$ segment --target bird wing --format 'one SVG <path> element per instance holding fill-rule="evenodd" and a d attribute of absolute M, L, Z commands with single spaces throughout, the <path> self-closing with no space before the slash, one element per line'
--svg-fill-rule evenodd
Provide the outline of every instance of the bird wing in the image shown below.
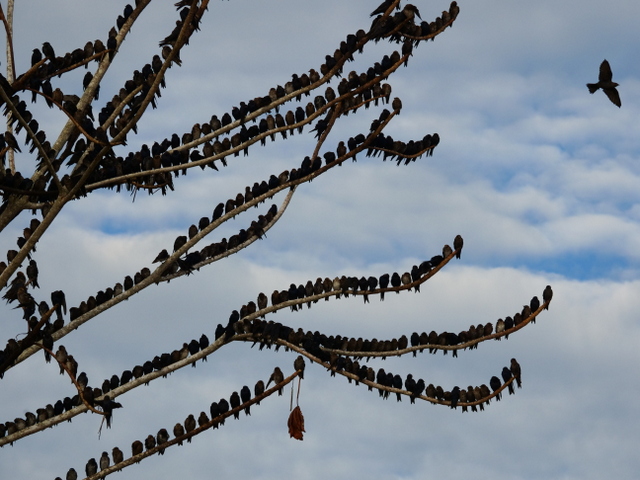
<path fill-rule="evenodd" d="M 601 63 L 599 71 L 599 81 L 602 82 L 610 82 L 612 79 L 612 73 L 611 68 L 609 63 L 606 59 Z"/>
<path fill-rule="evenodd" d="M 613 88 L 607 88 L 603 89 L 604 92 L 612 103 L 619 107 L 621 107 L 621 102 L 620 98 L 619 93 L 615 87 Z"/>

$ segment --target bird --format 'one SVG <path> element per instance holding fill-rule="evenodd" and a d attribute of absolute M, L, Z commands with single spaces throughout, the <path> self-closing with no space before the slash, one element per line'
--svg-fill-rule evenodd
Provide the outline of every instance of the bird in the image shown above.
<path fill-rule="evenodd" d="M 118 447 L 114 447 L 112 450 L 113 463 L 115 465 L 123 461 L 124 460 L 123 453 Z"/>
<path fill-rule="evenodd" d="M 53 48 L 49 42 L 44 42 L 42 47 L 42 51 L 46 57 L 50 60 L 55 60 L 55 53 Z"/>
<path fill-rule="evenodd" d="M 305 364 L 304 359 L 300 354 L 295 360 L 294 363 L 294 368 L 296 371 L 300 371 L 300 378 L 303 379 L 304 377 Z"/>
<path fill-rule="evenodd" d="M 284 376 L 280 368 L 279 367 L 275 367 L 273 372 L 270 377 L 269 380 L 264 388 L 268 388 L 269 384 L 273 381 L 276 385 L 284 380 Z M 278 392 L 279 396 L 282 395 L 282 388 L 280 388 Z"/>
<path fill-rule="evenodd" d="M 234 409 L 240 406 L 241 402 L 240 396 L 239 395 L 237 391 L 235 391 L 231 394 L 230 399 L 230 405 L 232 409 Z M 239 419 L 240 410 L 239 412 L 239 410 L 233 413 L 235 419 Z"/>
<path fill-rule="evenodd" d="M 105 415 L 105 419 L 107 428 L 111 428 L 112 413 L 114 408 L 123 408 L 121 403 L 112 401 L 109 395 L 105 395 L 102 400 L 95 402 L 101 405 L 103 411 Z"/>
<path fill-rule="evenodd" d="M 99 464 L 101 472 L 103 470 L 104 470 L 110 466 L 110 459 L 108 453 L 104 451 L 101 456 Z"/>
<path fill-rule="evenodd" d="M 186 419 L 184 423 L 184 427 L 187 434 L 196 428 L 196 422 L 195 417 L 191 413 Z M 191 443 L 191 437 L 188 437 L 187 440 L 188 443 Z"/>
<path fill-rule="evenodd" d="M 543 292 L 543 296 L 544 308 L 548 310 L 549 306 L 549 304 L 553 296 L 553 292 L 550 285 L 547 285 L 544 291 Z"/>
<path fill-rule="evenodd" d="M 167 429 L 163 428 L 158 431 L 156 438 L 157 440 L 157 445 L 159 446 L 167 442 L 168 442 L 169 436 Z M 159 451 L 159 455 L 163 455 L 165 450 L 164 448 L 160 448 Z"/>
<path fill-rule="evenodd" d="M 143 451 L 143 443 L 139 440 L 137 440 L 132 443 L 132 456 L 140 455 Z M 135 463 L 139 463 L 139 460 L 138 462 Z"/>
<path fill-rule="evenodd" d="M 146 450 L 150 450 L 156 447 L 156 439 L 153 435 L 149 434 L 145 440 L 144 444 Z"/>
<path fill-rule="evenodd" d="M 512 358 L 511 361 L 510 367 L 510 371 L 517 383 L 518 388 L 521 388 L 521 368 L 519 364 L 515 358 Z"/>
<path fill-rule="evenodd" d="M 461 235 L 457 235 L 454 239 L 454 241 L 453 245 L 456 252 L 456 258 L 459 259 L 461 255 L 461 251 L 463 247 L 463 239 Z"/>
<path fill-rule="evenodd" d="M 72 468 L 70 468 L 67 473 L 66 476 L 66 480 L 77 480 L 78 475 L 77 474 L 76 470 Z"/>
<path fill-rule="evenodd" d="M 181 423 L 177 422 L 173 429 L 174 438 L 175 437 L 180 437 L 185 434 L 184 428 Z M 183 445 L 183 441 L 181 439 L 178 443 L 179 446 Z M 115 460 L 115 454 L 114 456 L 114 462 Z"/>
<path fill-rule="evenodd" d="M 621 102 L 619 94 L 616 88 L 619 84 L 612 81 L 612 71 L 609 62 L 605 59 L 601 64 L 599 70 L 598 83 L 587 83 L 588 90 L 592 94 L 601 88 L 613 104 L 621 108 Z"/>
<path fill-rule="evenodd" d="M 454 386 L 454 387 L 451 391 L 451 403 L 450 408 L 455 409 L 457 408 L 457 405 L 460 398 L 460 389 L 458 386 Z"/>
<path fill-rule="evenodd" d="M 87 476 L 91 476 L 97 473 L 98 465 L 95 459 L 96 458 L 90 458 L 85 467 L 85 472 Z"/>
<path fill-rule="evenodd" d="M 495 392 L 500 389 L 500 388 L 502 384 L 500 380 L 497 376 L 492 376 L 490 380 L 490 386 L 493 392 Z M 501 393 L 497 393 L 496 400 L 500 401 L 501 397 Z"/>
<path fill-rule="evenodd" d="M 503 369 L 501 374 L 504 382 L 506 383 L 512 376 L 512 374 L 509 368 L 505 366 Z M 509 392 L 510 395 L 515 393 L 514 391 L 513 382 L 512 382 L 508 384 L 508 388 Z"/>
<path fill-rule="evenodd" d="M 247 403 L 251 398 L 251 392 L 248 386 L 244 385 L 246 386 L 243 386 L 240 392 L 240 397 L 242 401 L 242 403 Z M 250 415 L 250 405 L 247 405 L 244 409 L 246 415 Z"/>
<path fill-rule="evenodd" d="M 255 396 L 258 396 L 263 394 L 265 389 L 265 385 L 263 381 L 259 380 L 256 384 L 254 388 L 254 392 Z M 260 404 L 259 400 L 258 402 L 257 400 L 256 404 Z"/>

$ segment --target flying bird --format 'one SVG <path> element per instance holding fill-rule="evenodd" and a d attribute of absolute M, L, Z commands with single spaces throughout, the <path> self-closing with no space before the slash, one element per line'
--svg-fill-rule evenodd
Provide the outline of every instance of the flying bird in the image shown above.
<path fill-rule="evenodd" d="M 598 83 L 588 83 L 586 84 L 591 94 L 595 93 L 598 89 L 602 89 L 612 103 L 621 108 L 621 102 L 619 94 L 616 88 L 619 84 L 612 81 L 612 71 L 609 62 L 605 59 L 601 64 L 599 70 Z"/>

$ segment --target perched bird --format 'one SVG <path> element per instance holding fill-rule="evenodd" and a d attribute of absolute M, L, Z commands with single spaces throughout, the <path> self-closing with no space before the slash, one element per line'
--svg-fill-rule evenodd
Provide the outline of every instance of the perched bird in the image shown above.
<path fill-rule="evenodd" d="M 547 285 L 544 291 L 543 292 L 543 301 L 545 305 L 545 307 L 544 308 L 548 310 L 549 304 L 553 296 L 553 292 L 550 285 Z"/>
<path fill-rule="evenodd" d="M 493 376 L 490 380 L 490 386 L 493 392 L 497 391 L 501 386 L 502 384 L 500 380 L 497 376 Z M 501 393 L 497 393 L 496 400 L 500 401 L 501 397 Z"/>
<path fill-rule="evenodd" d="M 124 460 L 123 453 L 118 447 L 114 447 L 112 450 L 112 456 L 114 465 L 120 463 Z"/>
<path fill-rule="evenodd" d="M 66 480 L 77 480 L 78 475 L 77 474 L 76 470 L 72 468 L 70 468 L 67 473 L 66 476 Z"/>
<path fill-rule="evenodd" d="M 243 386 L 240 392 L 240 396 L 242 403 L 247 403 L 250 399 L 251 401 L 251 392 L 248 386 L 244 385 L 246 386 Z M 250 405 L 247 405 L 244 409 L 246 415 L 250 415 Z"/>
<path fill-rule="evenodd" d="M 101 456 L 99 464 L 101 472 L 103 470 L 104 470 L 110 466 L 110 459 L 108 453 L 104 451 Z"/>
<path fill-rule="evenodd" d="M 254 388 L 254 392 L 255 396 L 258 396 L 264 393 L 265 387 L 265 383 L 261 380 L 259 380 L 256 384 Z M 258 402 L 257 400 L 256 404 L 260 404 L 259 400 Z"/>
<path fill-rule="evenodd" d="M 509 368 L 505 366 L 503 369 L 501 374 L 504 382 L 506 383 L 512 376 L 512 374 Z M 508 386 L 509 393 L 510 395 L 515 393 L 514 391 L 513 382 L 510 382 Z"/>
<path fill-rule="evenodd" d="M 295 360 L 294 363 L 294 368 L 296 371 L 300 371 L 300 378 L 303 379 L 304 377 L 305 364 L 304 359 L 300 354 Z"/>
<path fill-rule="evenodd" d="M 463 247 L 463 239 L 461 235 L 457 235 L 454 239 L 454 241 L 453 246 L 456 252 L 456 258 L 459 259 L 461 255 L 461 251 Z"/>
<path fill-rule="evenodd" d="M 381 14 L 382 14 L 395 2 L 392 0 L 385 0 L 369 15 L 371 16 L 375 16 Z"/>
<path fill-rule="evenodd" d="M 169 436 L 167 429 L 163 428 L 158 431 L 156 438 L 157 442 L 158 447 L 159 446 L 167 442 L 168 442 Z M 161 448 L 158 453 L 163 456 L 165 449 Z"/>
<path fill-rule="evenodd" d="M 451 391 L 451 408 L 456 410 L 458 402 L 460 398 L 460 388 L 456 385 Z"/>
<path fill-rule="evenodd" d="M 132 456 L 140 455 L 143 451 L 143 447 L 144 447 L 142 442 L 138 440 L 137 440 L 132 443 Z M 135 463 L 139 463 L 139 460 L 138 462 Z"/>
<path fill-rule="evenodd" d="M 145 440 L 144 444 L 146 450 L 150 450 L 156 447 L 156 439 L 153 435 L 149 434 Z"/>
<path fill-rule="evenodd" d="M 191 414 L 185 419 L 184 426 L 186 433 L 190 432 L 196 428 L 196 422 L 195 417 Z M 191 437 L 190 437 L 186 439 L 190 444 L 191 442 Z"/>
<path fill-rule="evenodd" d="M 284 380 L 284 376 L 280 368 L 279 367 L 275 367 L 273 372 L 270 377 L 269 380 L 264 388 L 268 388 L 269 384 L 273 381 L 276 385 Z M 282 396 L 282 388 L 280 388 L 278 392 L 280 397 L 281 394 Z"/>
<path fill-rule="evenodd" d="M 176 424 L 173 429 L 173 432 L 175 438 L 180 437 L 185 434 L 184 428 L 181 423 L 176 423 Z M 179 446 L 183 445 L 183 441 L 181 439 L 178 443 Z M 115 462 L 115 458 L 114 456 L 114 460 Z"/>
<path fill-rule="evenodd" d="M 519 364 L 515 358 L 511 359 L 510 371 L 513 376 L 517 382 L 518 388 L 521 388 L 521 368 Z"/>
<path fill-rule="evenodd" d="M 240 406 L 241 402 L 240 397 L 237 391 L 234 391 L 230 397 L 230 401 L 229 402 L 232 409 L 234 409 Z M 235 419 L 239 419 L 239 415 L 240 413 L 241 412 L 237 411 L 233 414 Z"/>
<path fill-rule="evenodd" d="M 95 459 L 96 458 L 90 458 L 85 467 L 85 470 L 86 476 L 91 476 L 97 473 L 98 465 Z"/>
<path fill-rule="evenodd" d="M 612 71 L 609 62 L 605 59 L 601 64 L 599 70 L 599 77 L 597 83 L 588 83 L 586 84 L 591 94 L 595 93 L 598 89 L 602 89 L 612 103 L 621 108 L 621 102 L 619 94 L 616 88 L 619 84 L 612 81 Z"/>

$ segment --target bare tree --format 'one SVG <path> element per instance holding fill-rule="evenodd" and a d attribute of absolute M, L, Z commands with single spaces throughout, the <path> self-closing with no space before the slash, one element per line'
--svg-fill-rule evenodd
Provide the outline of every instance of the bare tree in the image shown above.
<path fill-rule="evenodd" d="M 125 393 L 202 360 L 235 341 L 274 350 L 281 348 L 299 353 L 292 368 L 275 368 L 269 379 L 259 380 L 209 405 L 209 414 L 192 415 L 169 431 L 161 426 L 144 441 L 132 439 L 131 453 L 116 449 L 86 463 L 86 478 L 100 478 L 185 441 L 206 430 L 221 427 L 232 414 L 236 419 L 298 377 L 302 380 L 306 363 L 318 364 L 333 376 L 340 375 L 386 398 L 393 395 L 475 412 L 521 383 L 520 364 L 514 359 L 486 384 L 467 388 L 435 386 L 409 374 L 406 378 L 366 365 L 371 359 L 432 353 L 473 349 L 486 340 L 506 338 L 532 322 L 551 300 L 552 290 L 547 286 L 540 301 L 535 295 L 521 311 L 492 323 L 473 325 L 459 332 L 415 332 L 392 339 L 347 338 L 293 328 L 270 319 L 282 308 L 300 312 L 321 300 L 384 298 L 385 293 L 417 291 L 453 259 L 461 256 L 463 237 L 451 234 L 452 244 L 437 249 L 430 258 L 401 272 L 313 279 L 299 285 L 293 283 L 269 294 L 260 293 L 199 338 L 177 342 L 173 351 L 161 353 L 103 381 L 90 382 L 79 358 L 63 345 L 63 339 L 103 313 L 149 287 L 193 274 L 261 240 L 285 213 L 297 189 L 348 160 L 366 156 L 407 166 L 433 153 L 440 140 L 438 133 L 428 132 L 420 139 L 398 141 L 383 131 L 403 109 L 401 99 L 393 97 L 389 79 L 400 67 L 408 65 L 415 49 L 451 28 L 460 10 L 455 1 L 433 21 L 422 20 L 417 7 L 394 0 L 386 0 L 373 12 L 371 28 L 348 34 L 322 65 L 242 102 L 229 112 L 218 112 L 186 129 L 136 150 L 126 148 L 147 108 L 159 103 L 166 76 L 181 65 L 180 52 L 199 27 L 209 0 L 178 1 L 175 29 L 159 40 L 159 52 L 129 78 L 116 96 L 106 101 L 98 95 L 104 76 L 118 56 L 118 50 L 150 0 L 139 0 L 133 7 L 128 4 L 104 40 L 91 41 L 60 57 L 48 43 L 33 51 L 30 69 L 16 76 L 11 60 L 7 77 L 0 76 L 0 95 L 8 130 L 0 139 L 2 161 L 0 227 L 4 231 L 17 221 L 24 230 L 0 267 L 0 281 L 6 302 L 14 307 L 10 334 L 0 355 L 0 377 L 9 375 L 42 349 L 46 363 L 54 360 L 73 383 L 69 395 L 14 420 L 0 423 L 0 446 L 17 441 L 88 411 L 103 416 L 107 428 Z M 39 290 L 37 257 L 48 254 L 35 248 L 62 209 L 99 191 L 109 191 L 111 195 L 173 194 L 185 175 L 224 175 L 224 168 L 260 144 L 284 140 L 305 131 L 312 133 L 307 156 L 289 169 L 254 182 L 229 199 L 210 206 L 213 215 L 187 220 L 192 224 L 145 267 L 95 293 L 77 305 L 68 305 L 62 288 L 46 293 Z M 327 137 L 346 116 L 371 108 L 380 113 L 359 135 L 340 139 L 335 147 L 327 148 Z M 371 45 L 378 42 L 389 43 L 389 52 L 362 72 L 347 71 L 349 63 Z M 46 105 L 68 118 L 61 132 L 46 132 L 39 127 L 36 110 Z M 242 214 L 247 226 L 229 237 L 209 244 L 206 239 L 222 225 Z M 73 93 L 60 90 L 59 77 L 86 68 L 82 88 Z M 301 440 L 305 425 L 300 408 L 293 409 L 289 419 L 289 434 Z M 14 57 L 11 23 L 1 12 L 7 34 L 8 58 Z M 281 191 L 284 198 L 279 205 L 270 202 Z M 15 162 L 5 160 L 15 151 L 20 153 Z M 72 468 L 66 478 L 76 478 Z M 336 79 L 335 89 L 327 84 Z"/>

